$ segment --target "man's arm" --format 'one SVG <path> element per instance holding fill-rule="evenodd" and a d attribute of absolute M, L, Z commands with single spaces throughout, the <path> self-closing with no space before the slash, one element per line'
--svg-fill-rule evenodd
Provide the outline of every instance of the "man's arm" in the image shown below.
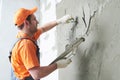
<path fill-rule="evenodd" d="M 64 23 L 68 23 L 68 19 L 69 20 L 73 19 L 72 16 L 68 15 L 66 15 L 61 18 L 54 21 L 48 23 L 42 26 L 41 25 L 42 32 L 45 32 L 51 29 L 57 25 L 60 24 Z"/>
<path fill-rule="evenodd" d="M 48 66 L 40 67 L 34 67 L 28 70 L 33 78 L 35 79 L 33 80 L 37 80 L 42 78 L 48 75 L 57 69 L 61 68 L 65 68 L 66 67 L 72 62 L 71 59 L 62 59 L 60 60 L 59 60 L 56 62 Z"/>
<path fill-rule="evenodd" d="M 41 79 L 42 78 L 48 75 L 57 69 L 57 64 L 55 63 L 53 64 L 48 66 L 38 67 L 34 67 L 30 69 L 29 70 L 29 71 L 31 75 L 34 79 L 35 80 Z"/>
<path fill-rule="evenodd" d="M 51 29 L 57 25 L 58 25 L 57 21 L 54 21 L 50 22 L 40 27 L 42 30 L 42 32 L 45 32 Z"/>

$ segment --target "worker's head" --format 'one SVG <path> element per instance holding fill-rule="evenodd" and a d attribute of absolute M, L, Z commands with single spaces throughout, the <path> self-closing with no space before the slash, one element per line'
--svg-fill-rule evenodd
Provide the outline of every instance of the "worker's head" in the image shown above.
<path fill-rule="evenodd" d="M 14 16 L 14 23 L 19 29 L 22 29 L 23 27 L 25 27 L 25 26 L 29 26 L 29 28 L 26 28 L 29 29 L 29 31 L 31 31 L 31 32 L 34 31 L 35 32 L 36 30 L 35 30 L 37 26 L 38 23 L 38 21 L 36 20 L 36 17 L 34 16 L 34 12 L 36 12 L 37 9 L 37 7 L 34 7 L 33 9 L 29 10 L 30 9 L 21 8 L 15 13 L 15 16 Z M 33 30 L 31 31 L 31 30 Z"/>
<path fill-rule="evenodd" d="M 31 17 L 32 13 L 33 15 L 35 11 L 36 13 L 37 7 L 32 8 L 34 9 L 28 10 L 30 9 L 21 8 L 15 13 L 14 18 L 14 22 L 15 26 L 21 27 L 20 26 L 25 22 L 23 21 L 28 20 L 29 21 Z"/>

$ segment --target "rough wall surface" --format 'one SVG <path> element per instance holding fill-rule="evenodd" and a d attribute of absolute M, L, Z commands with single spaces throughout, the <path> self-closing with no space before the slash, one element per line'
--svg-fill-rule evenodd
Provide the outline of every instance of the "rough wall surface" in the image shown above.
<path fill-rule="evenodd" d="M 65 50 L 65 45 L 70 43 L 75 40 L 76 37 L 79 37 L 84 36 L 85 38 L 85 42 L 82 43 L 79 47 L 76 52 L 76 54 L 72 59 L 73 62 L 67 68 L 59 70 L 59 80 L 119 80 L 120 78 L 120 32 L 120 7 L 120 0 L 62 0 L 62 2 L 57 5 L 57 17 L 59 18 L 65 15 L 66 14 L 70 14 L 74 17 L 78 16 L 78 24 L 76 25 L 73 24 L 75 23 L 64 24 L 57 27 L 57 32 L 58 38 L 57 36 L 58 42 L 57 41 L 58 48 L 58 52 L 59 54 Z M 86 26 L 83 20 L 83 17 L 86 23 Z"/>

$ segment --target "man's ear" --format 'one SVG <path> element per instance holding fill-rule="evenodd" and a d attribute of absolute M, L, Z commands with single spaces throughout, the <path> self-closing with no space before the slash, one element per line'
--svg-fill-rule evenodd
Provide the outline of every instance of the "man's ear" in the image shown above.
<path fill-rule="evenodd" d="M 24 23 L 24 25 L 28 26 L 29 25 L 29 21 L 25 20 Z"/>

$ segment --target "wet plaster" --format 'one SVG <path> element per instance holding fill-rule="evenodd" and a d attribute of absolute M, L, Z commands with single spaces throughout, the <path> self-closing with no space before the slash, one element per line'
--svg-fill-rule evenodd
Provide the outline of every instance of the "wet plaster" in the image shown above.
<path fill-rule="evenodd" d="M 118 0 L 62 0 L 62 2 L 58 4 L 57 3 L 57 8 L 56 13 L 57 11 L 57 17 L 59 18 L 66 14 L 71 14 L 76 20 L 76 16 L 78 18 L 78 22 L 77 24 L 73 23 L 66 24 L 58 26 L 57 29 L 57 35 L 58 35 L 57 39 L 58 49 L 58 53 L 59 53 L 63 52 L 66 44 L 70 43 L 75 40 L 74 39 L 82 36 L 85 37 L 85 42 L 82 43 L 79 47 L 76 52 L 76 55 L 72 58 L 73 62 L 66 68 L 62 70 L 62 68 L 59 72 L 59 80 L 119 80 L 120 76 L 120 61 L 119 63 L 120 57 L 120 51 L 119 47 L 120 41 L 119 42 L 120 36 L 119 37 L 120 29 L 120 22 L 119 18 L 120 10 L 120 4 L 119 6 L 120 1 Z"/>

